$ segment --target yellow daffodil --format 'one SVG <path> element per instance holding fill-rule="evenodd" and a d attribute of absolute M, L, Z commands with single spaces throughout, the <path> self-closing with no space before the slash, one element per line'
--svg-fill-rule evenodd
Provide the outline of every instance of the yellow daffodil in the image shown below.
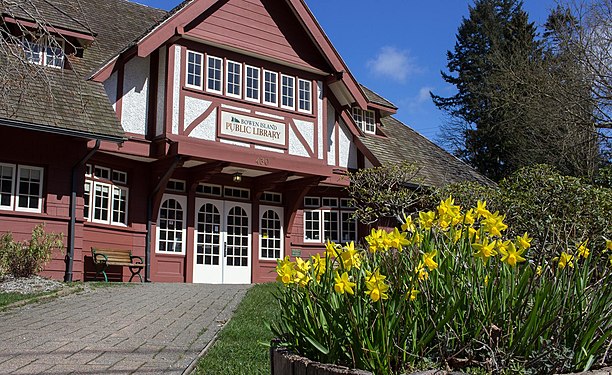
<path fill-rule="evenodd" d="M 301 257 L 297 257 L 296 259 L 295 266 L 296 270 L 302 272 L 302 273 L 306 273 L 311 269 L 312 265 L 310 261 L 311 260 L 304 261 Z"/>
<path fill-rule="evenodd" d="M 573 268 L 573 264 L 572 259 L 575 258 L 571 255 L 565 252 L 562 252 L 560 256 L 561 257 L 556 257 L 554 260 L 558 261 L 558 265 L 559 269 L 563 269 L 567 267 Z"/>
<path fill-rule="evenodd" d="M 294 279 L 294 264 L 290 260 L 289 256 L 286 256 L 283 260 L 277 259 L 277 265 L 276 269 L 277 275 L 276 280 L 281 282 L 286 285 L 292 283 Z"/>
<path fill-rule="evenodd" d="M 353 295 L 354 293 L 353 288 L 356 284 L 349 280 L 349 276 L 347 272 L 345 272 L 340 276 L 336 270 L 334 281 L 335 280 L 334 290 L 338 293 L 341 294 L 347 293 Z"/>
<path fill-rule="evenodd" d="M 612 240 L 610 240 L 606 239 L 606 249 L 605 247 L 604 252 L 608 251 L 612 251 Z"/>
<path fill-rule="evenodd" d="M 590 250 L 587 246 L 588 240 L 576 245 L 577 251 L 578 256 L 581 256 L 586 259 L 589 255 L 590 254 Z"/>
<path fill-rule="evenodd" d="M 381 229 L 377 229 L 373 228 L 370 235 L 366 237 L 366 241 L 369 245 L 368 247 L 370 252 L 374 253 L 378 251 L 385 251 L 389 249 L 390 244 L 388 238 L 387 232 Z"/>
<path fill-rule="evenodd" d="M 507 229 L 508 227 L 503 221 L 505 216 L 499 214 L 499 212 L 495 212 L 494 214 L 490 214 L 486 219 L 481 222 L 485 231 L 487 232 L 492 236 L 501 237 L 501 232 Z"/>
<path fill-rule="evenodd" d="M 366 289 L 365 294 L 369 296 L 373 302 L 377 302 L 381 299 L 388 299 L 388 295 L 386 292 L 388 291 L 389 287 L 384 281 L 386 277 L 384 275 L 380 275 L 378 269 L 373 275 L 370 271 L 366 271 Z"/>
<path fill-rule="evenodd" d="M 337 257 L 339 253 L 339 248 L 337 244 L 328 240 L 326 243 L 326 248 L 325 253 L 326 257 L 327 257 L 331 259 Z"/>
<path fill-rule="evenodd" d="M 434 258 L 437 254 L 437 250 L 433 250 L 429 252 L 428 252 L 423 255 L 423 262 L 430 272 L 434 270 L 438 267 L 438 263 L 434 260 Z"/>
<path fill-rule="evenodd" d="M 416 299 L 417 297 L 420 292 L 419 290 L 413 289 L 411 291 L 407 293 L 406 297 L 411 301 L 417 300 Z"/>
<path fill-rule="evenodd" d="M 412 245 L 419 245 L 422 243 L 423 237 L 419 232 L 414 232 L 414 233 L 410 241 Z"/>
<path fill-rule="evenodd" d="M 433 211 L 430 211 L 426 212 L 419 212 L 419 223 L 421 228 L 427 230 L 431 229 L 434 223 L 435 219 L 435 212 Z"/>
<path fill-rule="evenodd" d="M 453 244 L 455 244 L 460 240 L 462 235 L 462 231 L 458 229 L 459 230 L 455 230 L 453 234 Z"/>
<path fill-rule="evenodd" d="M 317 281 L 320 281 L 321 276 L 325 273 L 326 267 L 326 259 L 323 255 L 323 258 L 320 254 L 316 254 L 313 256 L 311 256 L 311 260 L 313 267 L 315 271 Z"/>
<path fill-rule="evenodd" d="M 525 232 L 523 236 L 518 236 L 516 239 L 518 247 L 522 249 L 528 249 L 531 245 L 532 238 L 529 238 L 527 232 Z"/>
<path fill-rule="evenodd" d="M 487 286 L 489 281 L 489 275 L 486 275 L 484 279 L 484 283 L 486 287 Z"/>
<path fill-rule="evenodd" d="M 463 215 L 461 222 L 462 220 L 462 223 L 468 226 L 472 226 L 475 223 L 474 208 L 470 209 Z"/>
<path fill-rule="evenodd" d="M 347 270 L 349 270 L 353 267 L 360 269 L 361 263 L 361 256 L 355 248 L 354 243 L 352 241 L 346 245 L 343 249 L 342 253 L 340 254 L 340 258 L 342 262 L 343 267 Z"/>
<path fill-rule="evenodd" d="M 415 273 L 419 281 L 424 281 L 428 279 L 429 275 L 426 269 L 425 268 L 425 264 L 422 262 L 421 261 L 417 267 L 416 266 Z"/>
<path fill-rule="evenodd" d="M 526 249 L 519 249 L 518 252 L 513 242 L 507 241 L 506 246 L 500 247 L 499 250 L 502 255 L 501 261 L 506 263 L 512 267 L 515 267 L 517 263 L 524 262 L 526 259 L 522 257 L 522 255 Z"/>
<path fill-rule="evenodd" d="M 472 246 L 476 251 L 473 255 L 480 258 L 486 263 L 491 256 L 497 255 L 497 251 L 495 249 L 496 241 L 489 243 L 488 237 L 483 239 L 482 243 L 473 243 Z"/>
<path fill-rule="evenodd" d="M 390 246 L 401 251 L 402 250 L 404 246 L 410 245 L 410 241 L 405 237 L 409 234 L 406 232 L 401 232 L 397 229 L 399 228 L 394 228 L 393 232 L 391 232 L 388 236 L 388 238 L 390 242 Z"/>
<path fill-rule="evenodd" d="M 543 267 L 540 265 L 538 265 L 536 269 L 536 276 L 540 276 L 541 275 L 543 271 Z"/>
<path fill-rule="evenodd" d="M 482 217 L 487 218 L 490 214 L 490 213 L 486 207 L 487 202 L 478 200 L 477 202 L 477 206 L 475 212 L 476 212 L 476 216 L 478 219 Z"/>
<path fill-rule="evenodd" d="M 404 215 L 404 222 L 401 226 L 401 230 L 404 231 L 414 232 L 416 229 L 416 227 L 411 216 L 408 216 Z"/>

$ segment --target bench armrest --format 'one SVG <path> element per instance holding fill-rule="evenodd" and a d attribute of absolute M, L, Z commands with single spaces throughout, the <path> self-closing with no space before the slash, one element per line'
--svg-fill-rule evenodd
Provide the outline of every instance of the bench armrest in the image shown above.
<path fill-rule="evenodd" d="M 108 261 L 108 256 L 102 253 L 97 253 L 97 252 L 93 254 L 93 257 L 94 263 L 107 263 Z M 104 258 L 100 260 L 98 258 Z"/>
<path fill-rule="evenodd" d="M 140 261 L 138 262 L 134 262 L 134 263 L 139 264 L 144 264 L 144 262 L 142 258 L 143 257 L 138 256 L 134 256 L 130 255 L 130 260 L 133 262 L 134 260 L 135 259 Z"/>

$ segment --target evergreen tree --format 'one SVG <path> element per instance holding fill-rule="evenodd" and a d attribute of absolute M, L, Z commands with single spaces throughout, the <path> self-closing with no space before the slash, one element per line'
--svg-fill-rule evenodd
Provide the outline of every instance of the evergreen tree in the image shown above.
<path fill-rule="evenodd" d="M 522 2 L 515 0 L 475 0 L 474 5 L 469 8 L 469 18 L 464 18 L 458 30 L 454 51 L 447 51 L 447 66 L 449 73 L 442 72 L 443 80 L 457 87 L 457 93 L 450 97 L 442 97 L 432 93 L 432 98 L 436 106 L 449 114 L 452 120 L 445 132 L 448 141 L 453 144 L 457 155 L 467 161 L 483 174 L 494 180 L 498 180 L 516 168 L 510 157 L 513 151 L 513 145 L 506 136 L 513 131 L 507 118 L 513 116 L 511 108 L 496 106 L 491 99 L 491 94 L 501 89 L 489 78 L 507 58 L 533 59 L 541 50 L 536 38 L 536 28 L 522 8 Z"/>

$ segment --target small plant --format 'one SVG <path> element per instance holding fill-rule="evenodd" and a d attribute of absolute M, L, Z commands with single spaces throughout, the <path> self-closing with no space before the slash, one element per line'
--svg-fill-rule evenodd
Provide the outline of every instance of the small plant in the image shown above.
<path fill-rule="evenodd" d="M 608 247 L 589 249 L 587 241 L 556 249 L 556 256 L 549 258 L 532 256 L 541 253 L 532 248 L 532 238 L 527 233 L 509 238 L 504 216 L 497 212 L 491 213 L 483 201 L 465 212 L 450 197 L 440 203 L 434 211 L 420 212 L 414 217 L 406 217 L 401 228 L 389 232 L 374 229 L 366 239 L 368 249 L 360 250 L 351 243 L 342 246 L 328 242 L 325 254 L 318 254 L 307 260 L 299 258 L 279 260 L 277 268 L 278 280 L 285 285 L 277 295 L 281 317 L 271 325 L 273 332 L 290 349 L 313 360 L 350 366 L 382 374 L 399 374 L 430 360 L 443 368 L 457 369 L 476 368 L 499 374 L 511 369 L 540 374 L 566 372 L 609 363 L 607 349 L 612 343 L 612 264 L 607 256 Z"/>
<path fill-rule="evenodd" d="M 43 270 L 45 265 L 51 260 L 53 249 L 59 249 L 63 251 L 63 234 L 45 233 L 44 228 L 44 224 L 38 224 L 32 231 L 32 240 L 14 241 L 12 233 L 8 232 L 0 236 L 0 273 L 4 272 L 15 277 L 28 277 L 38 273 Z"/>

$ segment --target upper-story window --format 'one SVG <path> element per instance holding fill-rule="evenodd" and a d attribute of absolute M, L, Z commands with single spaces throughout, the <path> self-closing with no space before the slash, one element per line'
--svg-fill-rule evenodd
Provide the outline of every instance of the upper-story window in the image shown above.
<path fill-rule="evenodd" d="M 299 111 L 310 113 L 312 109 L 311 106 L 311 96 L 312 98 L 311 89 L 312 84 L 311 81 L 300 79 L 298 81 L 298 94 L 299 92 L 298 101 L 298 107 Z"/>
<path fill-rule="evenodd" d="M 359 108 L 354 107 L 352 113 L 353 118 L 358 126 L 366 133 L 375 134 L 376 130 L 375 114 L 374 111 L 366 110 L 365 111 Z"/>
<path fill-rule="evenodd" d="M 269 71 L 264 69 L 264 103 L 267 104 L 277 106 L 278 104 L 278 73 Z"/>
<path fill-rule="evenodd" d="M 36 42 L 25 40 L 23 42 L 23 47 L 26 59 L 33 64 L 63 69 L 65 56 L 64 51 L 64 41 L 54 39 L 49 37 L 47 38 L 43 38 Z"/>
<path fill-rule="evenodd" d="M 252 66 L 246 65 L 245 84 L 245 99 L 259 102 L 260 92 L 260 69 Z"/>
<path fill-rule="evenodd" d="M 293 109 L 295 108 L 295 104 L 294 100 L 295 96 L 295 78 L 290 76 L 285 75 L 281 75 L 281 91 L 282 89 L 281 98 L 281 108 Z"/>
<path fill-rule="evenodd" d="M 228 60 L 227 63 L 226 88 L 226 95 L 241 98 L 241 82 L 242 64 L 232 61 Z"/>
<path fill-rule="evenodd" d="M 220 58 L 212 56 L 208 56 L 207 63 L 208 61 L 207 76 L 207 90 L 212 92 L 221 93 L 222 89 L 223 65 L 223 60 Z"/>
<path fill-rule="evenodd" d="M 191 51 L 187 51 L 187 72 L 186 83 L 188 87 L 202 88 L 203 64 L 203 54 Z"/>

